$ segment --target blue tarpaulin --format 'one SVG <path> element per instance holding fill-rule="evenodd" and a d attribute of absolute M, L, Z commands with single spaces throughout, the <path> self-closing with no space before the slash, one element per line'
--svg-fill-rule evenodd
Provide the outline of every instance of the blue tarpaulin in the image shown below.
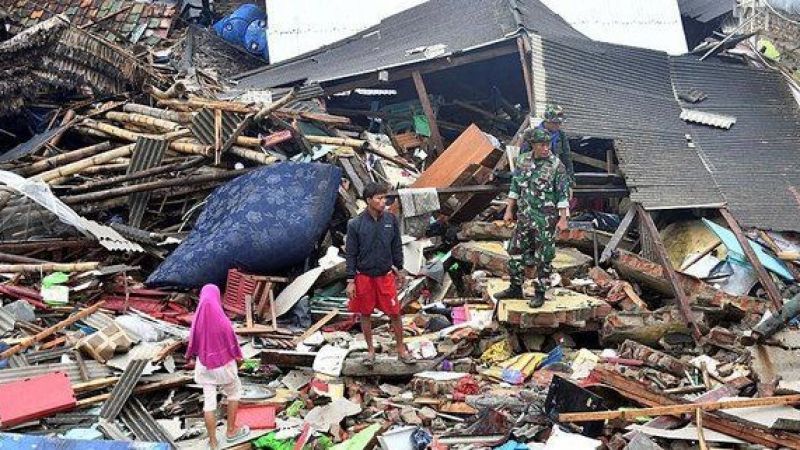
<path fill-rule="evenodd" d="M 200 287 L 208 282 L 223 286 L 230 267 L 261 274 L 275 273 L 302 263 L 310 254 L 329 225 L 341 179 L 341 169 L 329 164 L 305 163 L 280 163 L 251 172 L 235 179 L 220 187 L 211 195 L 193 230 L 186 239 L 147 279 L 148 286 Z"/>
<path fill-rule="evenodd" d="M 169 450 L 170 446 L 165 443 L 154 443 L 94 440 L 94 441 L 52 438 L 40 436 L 16 434 L 12 433 L 0 433 L 0 449 L 5 450 L 69 450 L 73 449 L 78 450 Z"/>

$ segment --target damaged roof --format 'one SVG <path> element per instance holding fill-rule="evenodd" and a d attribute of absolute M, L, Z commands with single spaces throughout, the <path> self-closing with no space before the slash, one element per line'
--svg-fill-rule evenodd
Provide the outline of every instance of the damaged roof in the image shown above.
<path fill-rule="evenodd" d="M 546 36 L 586 39 L 583 35 L 537 0 L 475 0 L 467 2 L 460 0 L 432 0 L 386 18 L 379 24 L 350 37 L 288 60 L 240 75 L 239 88 L 267 88 L 299 83 L 306 80 L 324 82 L 377 71 L 387 68 L 428 60 L 432 53 L 412 50 L 428 48 L 434 50 L 433 57 L 471 49 L 509 38 L 521 28 Z"/>
<path fill-rule="evenodd" d="M 538 38 L 533 36 L 533 60 L 534 84 L 537 115 L 542 116 L 546 103 L 557 103 L 563 107 L 567 116 L 566 130 L 577 135 L 615 139 L 618 158 L 633 200 L 650 209 L 721 205 L 723 200 L 702 160 L 687 140 L 688 126 L 680 119 L 681 109 L 675 99 L 671 82 L 667 54 L 657 51 L 604 43 L 575 40 Z"/>
<path fill-rule="evenodd" d="M 709 96 L 697 104 L 681 102 L 682 106 L 705 112 L 736 117 L 736 123 L 726 130 L 699 124 L 687 124 L 703 158 L 708 162 L 708 168 L 730 209 L 743 226 L 779 230 L 800 231 L 800 149 L 800 110 L 787 85 L 778 72 L 713 60 L 699 61 L 694 56 L 670 57 L 671 75 L 676 91 L 699 89 Z"/>
<path fill-rule="evenodd" d="M 796 163 L 800 158 L 800 109 L 779 73 L 716 60 L 699 61 L 693 56 L 672 57 L 656 51 L 583 40 L 538 38 L 533 36 L 534 69 L 534 84 L 537 114 L 541 115 L 546 103 L 559 103 L 568 114 L 567 130 L 578 135 L 614 139 L 621 168 L 631 193 L 631 199 L 649 209 L 659 209 L 727 206 L 743 226 L 788 231 L 800 231 L 800 166 Z M 697 89 L 707 97 L 695 103 L 677 100 L 677 94 Z M 690 109 L 703 123 L 681 121 L 684 109 Z M 708 118 L 727 118 L 722 129 L 718 121 Z"/>
<path fill-rule="evenodd" d="M 177 11 L 176 6 L 162 3 L 119 0 L 41 0 L 34 2 L 27 0 L 13 0 L 11 10 L 23 28 L 30 27 L 57 14 L 65 14 L 73 25 L 80 26 L 86 25 L 120 11 L 120 12 L 92 27 L 92 31 L 113 42 L 145 43 L 153 46 L 167 37 Z"/>

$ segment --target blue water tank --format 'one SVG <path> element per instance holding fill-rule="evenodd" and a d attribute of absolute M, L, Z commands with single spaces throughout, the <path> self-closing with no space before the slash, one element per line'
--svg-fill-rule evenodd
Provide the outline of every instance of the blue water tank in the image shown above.
<path fill-rule="evenodd" d="M 244 48 L 250 53 L 265 59 L 268 60 L 268 46 L 265 20 L 255 20 L 249 24 L 245 33 L 244 42 Z"/>
<path fill-rule="evenodd" d="M 244 37 L 248 27 L 253 21 L 264 20 L 265 22 L 266 17 L 265 13 L 256 4 L 243 4 L 230 15 L 225 17 L 216 23 L 213 27 L 216 33 L 225 40 L 233 44 L 243 46 L 245 45 Z"/>

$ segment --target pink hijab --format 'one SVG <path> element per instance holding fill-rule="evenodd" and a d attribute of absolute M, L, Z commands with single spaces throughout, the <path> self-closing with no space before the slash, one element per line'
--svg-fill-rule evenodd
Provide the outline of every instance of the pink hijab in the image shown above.
<path fill-rule="evenodd" d="M 242 359 L 242 353 L 231 322 L 225 314 L 222 307 L 220 292 L 219 288 L 213 284 L 206 284 L 201 290 L 199 303 L 192 322 L 188 348 L 186 352 L 186 359 L 198 356 L 202 365 L 209 369 L 218 368 L 236 359 Z"/>

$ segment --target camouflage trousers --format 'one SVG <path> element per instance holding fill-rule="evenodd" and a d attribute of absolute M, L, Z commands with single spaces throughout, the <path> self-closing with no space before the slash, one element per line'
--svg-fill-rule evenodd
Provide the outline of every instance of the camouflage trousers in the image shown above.
<path fill-rule="evenodd" d="M 534 220 L 519 220 L 509 245 L 509 250 L 510 259 L 508 263 L 512 286 L 523 286 L 526 270 L 535 272 L 533 279 L 536 291 L 545 291 L 548 286 L 550 276 L 552 272 L 552 261 L 556 254 L 555 231 L 558 215 L 548 215 Z"/>

